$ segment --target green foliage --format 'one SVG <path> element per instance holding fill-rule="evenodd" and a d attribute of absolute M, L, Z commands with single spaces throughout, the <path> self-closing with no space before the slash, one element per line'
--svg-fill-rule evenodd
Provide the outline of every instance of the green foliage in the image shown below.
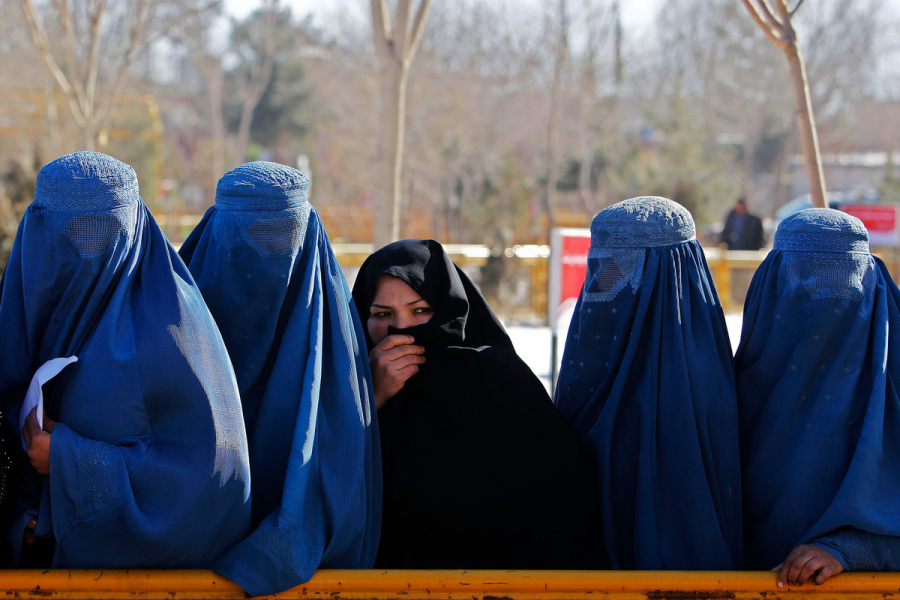
<path fill-rule="evenodd" d="M 250 72 L 260 67 L 268 50 L 274 48 L 274 65 L 271 78 L 254 110 L 250 134 L 251 140 L 264 149 L 279 145 L 290 145 L 292 141 L 302 139 L 312 127 L 309 109 L 312 86 L 305 76 L 302 61 L 303 49 L 312 44 L 317 35 L 308 18 L 295 24 L 290 7 L 280 8 L 260 8 L 241 21 L 233 20 L 232 48 L 236 62 L 227 74 L 228 86 L 236 92 L 245 84 Z M 231 132 L 237 131 L 242 108 L 240 93 L 232 92 L 225 106 L 226 121 Z"/>
<path fill-rule="evenodd" d="M 655 195 L 667 197 L 678 202 L 690 210 L 699 228 L 715 221 L 740 193 L 739 183 L 731 173 L 727 160 L 719 154 L 714 138 L 698 125 L 687 102 L 675 96 L 667 115 L 646 115 L 653 127 L 625 138 L 616 158 L 603 173 L 620 197 Z"/>
<path fill-rule="evenodd" d="M 309 101 L 311 96 L 311 85 L 304 75 L 302 65 L 296 59 L 290 59 L 277 63 L 274 68 L 272 79 L 254 111 L 251 132 L 251 139 L 264 147 L 277 144 L 282 136 L 292 139 L 299 139 L 304 137 L 310 129 Z"/>
<path fill-rule="evenodd" d="M 500 160 L 495 174 L 486 175 L 472 198 L 472 206 L 467 208 L 467 230 L 470 236 L 470 242 L 501 248 L 513 243 L 516 231 L 526 228 L 530 225 L 528 209 L 534 192 L 525 173 L 513 153 L 505 153 Z"/>

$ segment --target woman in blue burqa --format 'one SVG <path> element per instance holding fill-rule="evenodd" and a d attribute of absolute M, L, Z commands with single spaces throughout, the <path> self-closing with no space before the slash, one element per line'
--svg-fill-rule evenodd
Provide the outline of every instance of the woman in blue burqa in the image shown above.
<path fill-rule="evenodd" d="M 593 221 L 585 282 L 569 330 L 556 392 L 557 406 L 592 458 L 598 475 L 604 541 L 614 569 L 730 570 L 742 567 L 740 478 L 737 411 L 731 349 L 721 305 L 689 212 L 671 200 L 655 197 L 629 199 L 601 211 Z"/>
<path fill-rule="evenodd" d="M 319 217 L 308 201 L 309 179 L 298 170 L 272 163 L 254 162 L 239 167 L 224 175 L 217 185 L 216 202 L 180 249 L 221 331 L 236 372 L 249 440 L 253 505 L 251 534 L 212 566 L 254 595 L 279 592 L 308 581 L 317 568 L 371 568 L 375 559 L 381 520 L 381 470 L 377 426 L 373 413 L 371 381 L 360 322 L 347 285 Z"/>
<path fill-rule="evenodd" d="M 753 278 L 745 304 L 741 342 L 735 358 L 740 416 L 744 498 L 745 554 L 748 568 L 780 570 L 779 585 L 801 585 L 809 580 L 819 584 L 843 570 L 896 570 L 900 565 L 900 437 L 900 399 L 894 377 L 900 378 L 900 294 L 883 262 L 869 253 L 867 230 L 859 219 L 832 209 L 806 209 L 785 219 L 776 230 L 774 247 Z"/>
<path fill-rule="evenodd" d="M 382 444 L 384 472 L 384 520 L 376 565 L 380 568 L 565 569 L 592 569 L 605 567 L 599 536 L 596 490 L 589 463 L 551 401 L 540 381 L 517 355 L 506 332 L 479 291 L 435 240 L 404 240 L 387 245 L 366 259 L 353 286 L 353 298 L 364 319 Z"/>
<path fill-rule="evenodd" d="M 23 539 L 55 537 L 54 567 L 89 567 L 207 567 L 245 535 L 249 525 L 249 462 L 236 382 L 222 339 L 193 279 L 140 198 L 136 173 L 129 166 L 101 153 L 79 152 L 55 160 L 39 171 L 34 201 L 22 219 L 2 283 L 0 314 L 0 398 L 13 422 L 24 419 L 21 478 L 17 487 L 17 511 L 10 528 L 13 562 L 20 565 Z M 43 412 L 38 404 L 26 414 L 18 414 L 31 378 L 44 363 L 60 358 L 78 357 L 43 388 Z"/>

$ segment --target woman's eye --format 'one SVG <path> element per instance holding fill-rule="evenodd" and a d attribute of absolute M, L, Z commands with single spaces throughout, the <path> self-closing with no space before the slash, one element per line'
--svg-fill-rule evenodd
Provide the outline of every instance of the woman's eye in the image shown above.
<path fill-rule="evenodd" d="M 390 313 L 387 311 L 380 311 L 372 313 L 372 317 L 380 319 L 390 317 Z"/>
<path fill-rule="evenodd" d="M 418 314 L 430 314 L 433 310 L 429 307 L 423 307 L 415 309 L 415 313 Z"/>

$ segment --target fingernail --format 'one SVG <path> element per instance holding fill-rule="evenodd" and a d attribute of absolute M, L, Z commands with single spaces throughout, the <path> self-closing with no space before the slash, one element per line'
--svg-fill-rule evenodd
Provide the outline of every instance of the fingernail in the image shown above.
<path fill-rule="evenodd" d="M 780 582 L 778 582 L 777 585 L 779 588 L 783 588 L 784 587 L 784 583 Z"/>

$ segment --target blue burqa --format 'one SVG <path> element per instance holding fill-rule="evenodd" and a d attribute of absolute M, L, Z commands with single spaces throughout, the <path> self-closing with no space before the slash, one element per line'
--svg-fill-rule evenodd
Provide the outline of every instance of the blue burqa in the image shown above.
<path fill-rule="evenodd" d="M 599 478 L 603 535 L 613 569 L 731 570 L 742 566 L 740 488 L 735 389 L 731 349 L 721 306 L 689 212 L 676 203 L 659 197 L 629 199 L 599 212 L 592 224 L 586 279 L 571 322 L 557 387 L 557 406 L 595 462 Z"/>
<path fill-rule="evenodd" d="M 214 565 L 214 569 L 232 579 L 253 595 L 279 592 L 308 581 L 317 568 L 372 568 L 378 546 L 381 521 L 381 460 L 365 337 L 348 287 L 319 217 L 308 201 L 308 179 L 297 170 L 273 163 L 253 162 L 234 169 L 218 181 L 216 202 L 182 247 L 181 254 L 191 270 L 222 333 L 236 371 L 248 434 L 253 485 L 253 533 Z"/>
<path fill-rule="evenodd" d="M 14 557 L 19 553 L 25 522 L 38 515 L 37 533 L 56 536 L 55 567 L 157 567 L 206 568 L 247 533 L 250 518 L 248 450 L 235 379 L 222 339 L 193 279 L 141 200 L 134 169 L 106 155 L 82 151 L 50 162 L 38 174 L 35 198 L 21 222 L 3 281 L 0 299 L 0 397 L 21 403 L 22 394 L 10 393 L 28 383 L 37 368 L 49 359 L 76 355 L 79 361 L 63 370 L 45 399 L 46 415 L 57 422 L 50 438 L 50 476 L 41 478 L 28 464 L 22 465 L 23 481 L 19 487 L 19 511 L 10 531 Z M 14 405 L 10 420 L 17 422 Z"/>
<path fill-rule="evenodd" d="M 782 221 L 775 235 L 774 248 L 755 274 L 746 298 L 741 342 L 735 358 L 740 416 L 747 567 L 769 569 L 782 562 L 796 545 L 812 542 L 825 546 L 849 570 L 896 568 L 900 561 L 896 537 L 900 534 L 900 401 L 894 376 L 900 377 L 900 294 L 883 263 L 869 254 L 867 231 L 858 219 L 833 209 L 806 209 Z"/>

